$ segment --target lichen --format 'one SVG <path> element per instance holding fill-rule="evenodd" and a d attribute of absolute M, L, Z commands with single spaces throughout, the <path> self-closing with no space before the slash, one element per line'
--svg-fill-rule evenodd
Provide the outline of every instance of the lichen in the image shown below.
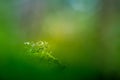
<path fill-rule="evenodd" d="M 52 51 L 50 49 L 50 45 L 49 47 L 48 42 L 44 41 L 40 41 L 36 42 L 30 41 L 32 42 L 24 42 L 25 48 L 25 53 L 27 56 L 34 57 L 34 60 L 36 57 L 39 61 L 40 62 L 42 63 L 45 62 L 58 65 L 58 66 L 62 66 L 61 62 L 55 57 L 52 55 Z"/>

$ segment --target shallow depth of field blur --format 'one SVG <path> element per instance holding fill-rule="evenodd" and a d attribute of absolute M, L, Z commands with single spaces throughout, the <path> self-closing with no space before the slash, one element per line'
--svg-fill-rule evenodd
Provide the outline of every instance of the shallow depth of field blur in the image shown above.
<path fill-rule="evenodd" d="M 120 0 L 0 0 L 0 80 L 120 80 Z M 44 62 L 44 65 L 48 63 L 43 61 L 41 65 L 38 58 L 38 60 L 25 55 L 24 48 L 24 42 L 28 41 L 35 41 L 33 42 L 42 41 L 46 41 L 49 45 L 53 56 L 58 59 L 65 68 L 59 70 L 58 66 L 50 67 L 55 64 L 50 64 L 45 67 L 42 65 Z"/>

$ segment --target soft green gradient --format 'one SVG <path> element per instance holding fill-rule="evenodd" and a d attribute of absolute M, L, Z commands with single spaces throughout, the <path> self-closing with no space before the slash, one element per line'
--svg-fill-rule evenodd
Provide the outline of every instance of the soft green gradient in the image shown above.
<path fill-rule="evenodd" d="M 105 0 L 0 0 L 0 80 L 57 80 L 100 80 L 104 79 L 105 80 L 118 79 L 120 75 L 120 25 L 119 20 L 120 22 L 119 0 Z M 56 57 L 66 67 L 63 69 L 58 69 L 58 66 L 54 66 L 54 63 L 48 64 L 48 61 L 43 61 L 41 66 L 38 59 L 25 55 L 24 48 L 24 42 L 29 41 L 40 41 L 38 40 L 46 41 L 49 43 L 52 51 L 52 55 Z"/>

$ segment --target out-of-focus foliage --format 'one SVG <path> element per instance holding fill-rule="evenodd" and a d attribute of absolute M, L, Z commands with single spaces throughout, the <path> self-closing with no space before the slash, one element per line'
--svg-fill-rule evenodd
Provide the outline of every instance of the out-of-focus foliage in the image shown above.
<path fill-rule="evenodd" d="M 113 79 L 116 80 L 120 80 L 120 26 L 120 22 L 119 24 L 120 18 L 120 0 L 0 0 L 0 80 L 40 80 L 40 79 L 45 80 L 51 79 L 58 80 L 95 80 L 109 80 Z M 44 46 L 38 46 L 36 42 L 29 42 L 30 45 L 23 45 L 24 41 L 40 41 L 38 40 L 47 41 L 51 45 L 51 49 L 45 47 L 46 43 L 43 41 Z M 43 60 L 41 60 L 41 53 L 46 53 L 42 55 Z M 63 64 L 67 65 L 65 69 L 62 65 Z M 24 46 L 26 46 L 26 51 L 24 51 Z M 33 48 L 32 45 L 36 45 Z M 39 48 L 43 48 L 40 51 Z M 60 60 L 56 60 L 56 58 L 59 59 Z M 50 64 L 49 62 L 48 58 L 50 60 Z M 42 42 L 39 43 L 42 44 Z"/>

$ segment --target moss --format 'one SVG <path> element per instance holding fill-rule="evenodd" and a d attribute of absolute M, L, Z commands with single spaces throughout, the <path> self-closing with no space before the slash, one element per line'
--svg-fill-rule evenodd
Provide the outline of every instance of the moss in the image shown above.
<path fill-rule="evenodd" d="M 57 58 L 52 55 L 52 51 L 51 51 L 49 46 L 48 43 L 49 42 L 44 41 L 32 42 L 34 41 L 30 42 L 24 42 L 25 48 L 25 54 L 35 60 L 32 61 L 36 60 L 38 63 L 39 64 L 41 65 L 39 66 L 44 66 L 44 69 L 46 67 L 47 69 L 48 65 L 50 67 L 51 65 L 53 69 L 54 68 L 55 69 L 56 67 L 56 69 L 60 68 L 58 69 L 63 69 L 66 67 L 62 64 L 61 63 Z"/>

